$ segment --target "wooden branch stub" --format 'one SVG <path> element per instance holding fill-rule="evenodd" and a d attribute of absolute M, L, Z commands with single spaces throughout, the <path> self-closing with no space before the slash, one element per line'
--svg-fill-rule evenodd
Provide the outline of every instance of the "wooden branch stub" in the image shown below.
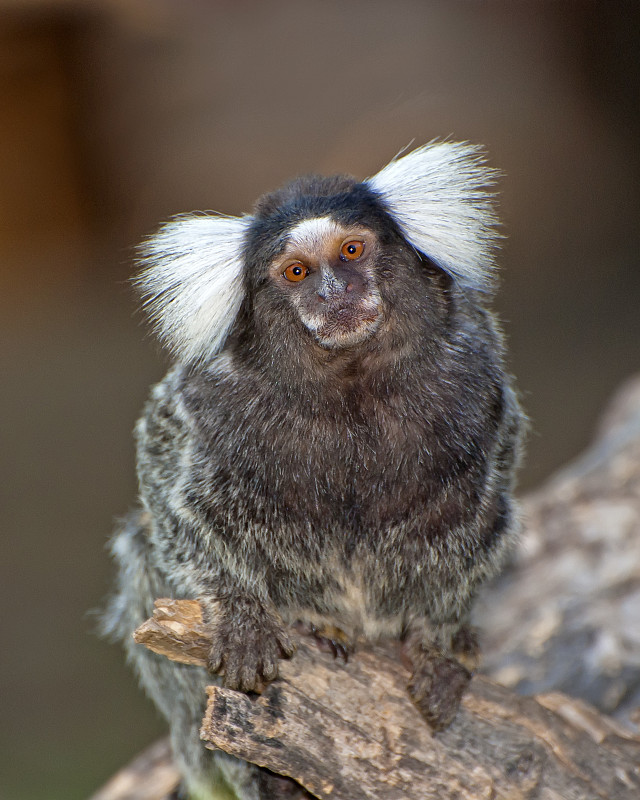
<path fill-rule="evenodd" d="M 525 699 L 481 677 L 474 678 L 452 727 L 434 737 L 406 693 L 408 675 L 393 644 L 360 649 L 346 665 L 319 651 L 311 640 L 301 637 L 295 657 L 280 664 L 280 677 L 259 696 L 251 696 L 216 685 L 208 687 L 209 701 L 201 733 L 205 744 L 291 777 L 319 798 L 341 800 L 477 800 L 484 798 L 567 800 L 635 800 L 640 794 L 640 739 L 585 704 L 557 694 Z M 201 620 L 195 601 L 159 601 L 155 605 L 152 648 L 176 660 L 198 663 L 194 654 L 207 637 L 201 627 L 188 635 L 183 649 L 178 631 L 189 628 L 190 620 Z M 167 637 L 163 641 L 161 633 L 166 625 Z"/>
<path fill-rule="evenodd" d="M 150 650 L 180 663 L 207 667 L 207 654 L 210 648 L 210 642 L 203 622 L 201 606 L 195 601 L 178 601 L 166 598 L 155 601 L 153 616 L 136 629 L 133 635 L 135 641 L 146 646 Z"/>

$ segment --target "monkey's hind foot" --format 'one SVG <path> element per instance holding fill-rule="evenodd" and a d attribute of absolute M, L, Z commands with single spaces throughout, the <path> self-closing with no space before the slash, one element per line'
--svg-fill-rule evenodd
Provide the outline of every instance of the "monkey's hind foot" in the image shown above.
<path fill-rule="evenodd" d="M 407 687 L 411 698 L 433 731 L 442 730 L 451 724 L 459 707 L 462 696 L 471 678 L 471 673 L 455 659 L 447 657 L 434 650 L 420 650 L 416 649 L 411 654 L 413 673 Z"/>
<path fill-rule="evenodd" d="M 261 692 L 267 682 L 277 678 L 279 658 L 290 658 L 295 651 L 295 644 L 276 612 L 266 608 L 257 601 L 244 597 L 226 597 L 213 600 L 204 599 L 205 615 L 211 631 L 212 644 L 209 654 L 209 670 L 222 676 L 225 687 L 248 692 L 252 691 Z"/>
<path fill-rule="evenodd" d="M 312 623 L 298 621 L 294 627 L 301 635 L 309 636 L 313 637 L 320 651 L 331 654 L 335 658 L 341 658 L 346 664 L 353 649 L 353 645 L 346 633 L 341 629 L 332 625 L 326 625 L 318 626 Z"/>

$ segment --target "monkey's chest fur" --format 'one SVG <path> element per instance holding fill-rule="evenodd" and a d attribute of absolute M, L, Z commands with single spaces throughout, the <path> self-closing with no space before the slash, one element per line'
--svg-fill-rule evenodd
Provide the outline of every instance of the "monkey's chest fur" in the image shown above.
<path fill-rule="evenodd" d="M 495 400 L 496 387 L 470 390 L 460 401 L 469 404 L 462 419 L 451 415 L 450 403 L 428 388 L 421 394 L 377 396 L 361 387 L 329 396 L 289 396 L 252 378 L 238 376 L 223 357 L 210 376 L 190 376 L 182 369 L 174 370 L 156 389 L 138 429 L 141 494 L 153 516 L 156 563 L 171 585 L 172 564 L 179 564 L 181 576 L 193 565 L 194 582 L 170 587 L 177 596 L 201 593 L 203 576 L 213 594 L 239 582 L 265 586 L 269 597 L 287 623 L 300 618 L 310 622 L 337 624 L 352 636 L 400 635 L 414 614 L 444 622 L 463 613 L 477 579 L 495 570 L 503 549 L 495 526 L 504 524 L 505 504 L 493 464 L 504 410 Z"/>

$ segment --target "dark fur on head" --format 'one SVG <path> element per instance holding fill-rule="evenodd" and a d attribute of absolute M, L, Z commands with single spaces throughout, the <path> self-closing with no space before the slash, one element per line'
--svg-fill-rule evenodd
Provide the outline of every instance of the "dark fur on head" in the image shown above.
<path fill-rule="evenodd" d="M 253 220 L 248 230 L 245 257 L 246 298 L 238 323 L 231 334 L 230 347 L 243 347 L 243 356 L 254 361 L 263 355 L 269 370 L 285 369 L 287 385 L 292 380 L 327 383 L 327 366 L 331 364 L 331 374 L 343 368 L 347 373 L 357 371 L 357 363 L 367 356 L 367 370 L 375 375 L 374 362 L 376 352 L 381 362 L 396 361 L 399 353 L 419 349 L 446 323 L 450 308 L 451 277 L 405 241 L 397 224 L 385 208 L 383 199 L 366 185 L 346 176 L 324 177 L 308 176 L 297 180 L 259 200 L 254 209 Z M 329 353 L 316 346 L 280 293 L 268 283 L 268 266 L 284 249 L 289 231 L 303 220 L 328 217 L 345 226 L 360 224 L 375 231 L 382 250 L 376 267 L 378 284 L 386 312 L 387 322 L 377 336 L 358 349 Z M 292 327 L 287 336 L 282 332 L 285 318 Z"/>
<path fill-rule="evenodd" d="M 122 577 L 107 618 L 109 628 L 124 639 L 144 685 L 171 722 L 174 745 L 191 791 L 203 798 L 220 775 L 247 798 L 266 797 L 254 768 L 223 755 L 209 753 L 196 743 L 207 673 L 164 661 L 130 644 L 130 631 L 150 613 L 155 595 L 203 598 L 214 641 L 210 666 L 230 686 L 247 690 L 276 675 L 278 658 L 293 653 L 288 627 L 300 619 L 320 629 L 341 629 L 350 645 L 387 636 L 402 640 L 415 669 L 408 691 L 436 729 L 451 720 L 469 675 L 464 666 L 476 654 L 467 619 L 477 587 L 502 566 L 514 540 L 513 476 L 519 449 L 520 408 L 504 365 L 501 333 L 486 306 L 490 212 L 476 184 L 492 176 L 482 171 L 475 148 L 447 143 L 411 153 L 364 183 L 345 177 L 300 179 L 258 201 L 252 216 L 231 225 L 231 236 L 242 236 L 237 268 L 232 267 L 233 246 L 211 251 L 229 271 L 224 284 L 238 310 L 221 310 L 212 335 L 225 344 L 217 356 L 205 339 L 210 331 L 200 295 L 182 303 L 172 261 L 157 261 L 163 242 L 197 249 L 185 231 L 161 233 L 144 287 L 167 293 L 176 307 L 156 306 L 161 331 L 184 357 L 156 388 L 137 429 L 141 511 L 132 515 L 113 542 Z M 308 253 L 315 266 L 298 286 L 286 282 L 283 272 L 288 254 Z M 339 257 L 338 243 L 355 232 L 365 243 L 363 254 L 350 263 Z M 187 249 L 185 263 L 205 295 L 212 280 Z M 420 186 L 393 189 L 412 166 L 422 169 Z M 326 272 L 334 288 L 328 301 L 318 287 Z M 339 334 L 324 335 L 333 321 Z M 427 199 L 419 206 L 422 182 Z"/>

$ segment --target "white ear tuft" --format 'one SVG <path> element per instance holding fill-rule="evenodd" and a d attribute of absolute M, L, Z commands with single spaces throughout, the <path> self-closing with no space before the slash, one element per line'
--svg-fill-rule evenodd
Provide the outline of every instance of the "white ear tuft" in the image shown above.
<path fill-rule="evenodd" d="M 365 182 L 382 197 L 388 210 L 399 225 L 408 242 L 431 259 L 464 287 L 482 290 L 490 288 L 494 266 L 493 254 L 499 235 L 496 229 L 498 223 L 493 208 L 493 194 L 486 188 L 496 182 L 499 172 L 486 166 L 484 148 L 467 143 L 435 142 L 423 146 L 393 161 Z"/>
<path fill-rule="evenodd" d="M 134 280 L 144 298 L 144 305 L 155 325 L 158 335 L 177 357 L 187 362 L 202 362 L 212 357 L 223 345 L 230 328 L 237 316 L 244 296 L 242 257 L 245 232 L 251 217 L 235 218 L 204 215 L 180 216 L 163 226 L 157 234 L 142 244 L 140 262 L 144 269 Z"/>

